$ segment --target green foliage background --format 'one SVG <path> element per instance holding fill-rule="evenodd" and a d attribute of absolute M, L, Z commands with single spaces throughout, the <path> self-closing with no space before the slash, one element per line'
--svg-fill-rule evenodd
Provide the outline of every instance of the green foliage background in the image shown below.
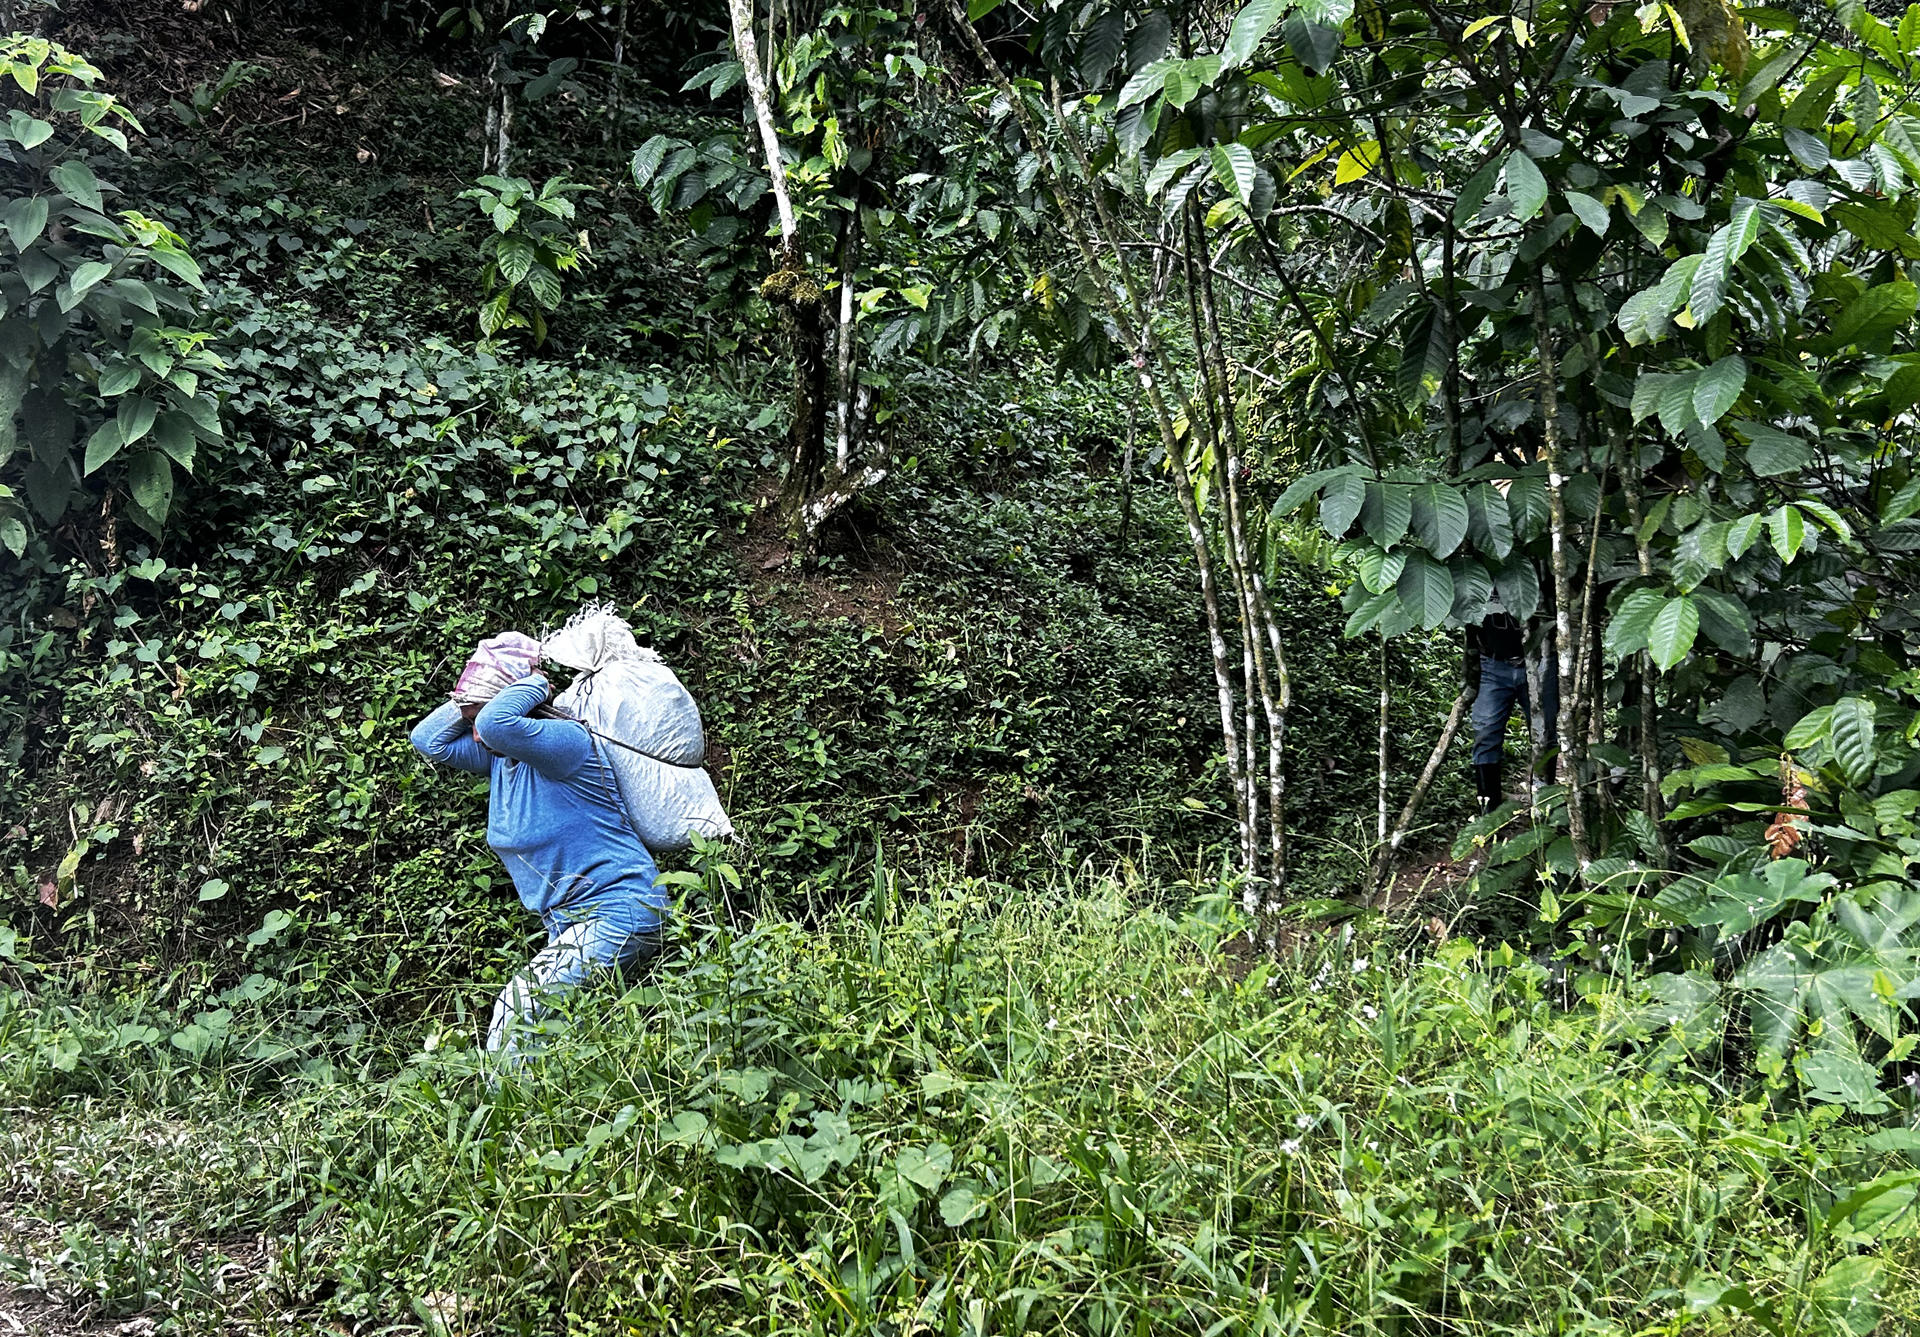
<path fill-rule="evenodd" d="M 1217 724 L 1184 536 L 1168 499 L 1149 475 L 1127 486 L 1113 468 L 1126 427 L 1116 384 L 1058 377 L 1022 355 L 968 368 L 909 365 L 889 429 L 909 459 L 860 522 L 871 536 L 830 555 L 817 576 L 759 569 L 769 544 L 753 518 L 779 447 L 779 349 L 763 310 L 720 336 L 706 308 L 728 294 L 675 280 L 680 253 L 603 177 L 590 126 L 555 124 L 527 140 L 549 153 L 583 144 L 584 158 L 549 165 L 600 186 L 580 202 L 594 256 L 542 346 L 472 343 L 470 319 L 493 228 L 458 199 L 464 109 L 415 65 L 392 68 L 378 52 L 359 65 L 307 64 L 298 74 L 379 99 L 396 159 L 362 163 L 332 126 L 303 154 L 245 120 L 272 104 L 262 77 L 227 95 L 242 127 L 223 136 L 140 106 L 154 137 L 100 173 L 177 229 L 208 272 L 207 345 L 225 361 L 226 447 L 203 452 L 162 543 L 121 525 L 113 499 L 39 539 L 0 598 L 0 748 L 18 777 L 0 800 L 11 921 L 25 953 L 173 980 L 186 1001 L 268 956 L 308 988 L 392 1000 L 395 980 L 496 979 L 520 958 L 527 924 L 483 839 L 484 791 L 425 770 L 406 745 L 405 730 L 441 697 L 474 639 L 505 626 L 539 631 L 585 600 L 612 599 L 683 674 L 702 703 L 725 798 L 753 848 L 745 868 L 749 903 L 802 911 L 840 901 L 883 840 L 899 863 L 1009 876 L 1083 857 L 1176 868 L 1203 859 L 1224 830 L 1209 738 Z M 1371 738 L 1375 668 L 1368 648 L 1343 644 L 1328 575 L 1296 566 L 1281 591 L 1307 652 L 1296 672 L 1302 738 Z M 1371 807 L 1370 749 L 1302 765 L 1293 794 L 1315 878 L 1358 878 L 1354 825 Z M 1447 649 L 1438 644 L 1394 656 L 1411 752 L 1445 707 Z M 140 86 L 136 53 L 121 50 L 120 77 Z M 1125 550 L 1118 543 L 1123 489 L 1133 518 Z"/>

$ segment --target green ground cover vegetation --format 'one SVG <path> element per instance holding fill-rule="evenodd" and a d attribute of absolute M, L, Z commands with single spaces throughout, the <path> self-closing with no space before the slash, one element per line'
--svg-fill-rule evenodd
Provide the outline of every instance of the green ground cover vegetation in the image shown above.
<path fill-rule="evenodd" d="M 38 1332 L 663 1333 L 1897 1333 L 1920 1329 L 1920 1133 L 1914 1127 L 1920 944 L 1914 289 L 1919 9 L 1552 6 L 1522 11 L 1258 1 L 1227 6 L 755 6 L 771 101 L 753 95 L 729 6 L 12 6 L 0 213 L 0 887 L 0 1312 Z M 582 994 L 529 1072 L 500 1081 L 475 1050 L 486 1007 L 535 944 L 485 835 L 485 786 L 427 772 L 405 741 L 482 634 L 554 625 L 585 601 L 612 600 L 700 699 L 719 788 L 746 842 L 669 862 L 681 916 L 647 978 Z M 1566 707 L 1547 785 L 1473 819 L 1458 742 L 1465 635 L 1492 594 L 1560 624 Z M 788 154 L 774 197 L 759 120 Z"/>

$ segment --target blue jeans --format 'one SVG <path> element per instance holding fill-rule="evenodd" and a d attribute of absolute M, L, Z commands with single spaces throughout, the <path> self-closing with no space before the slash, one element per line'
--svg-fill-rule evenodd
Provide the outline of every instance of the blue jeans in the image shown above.
<path fill-rule="evenodd" d="M 521 1039 L 539 1032 L 541 1020 L 550 1013 L 559 997 L 602 971 L 628 971 L 660 952 L 664 934 L 660 926 L 636 930 L 608 919 L 591 918 L 568 924 L 549 924 L 550 943 L 503 989 L 493 1009 L 485 1048 L 511 1063 L 518 1060 Z"/>
<path fill-rule="evenodd" d="M 1524 666 L 1481 656 L 1479 689 L 1471 710 L 1474 738 L 1472 765 L 1497 765 L 1502 759 L 1508 721 L 1516 703 L 1524 711 L 1528 708 L 1529 694 Z M 1557 667 L 1550 655 L 1543 655 L 1540 664 L 1544 734 L 1542 750 L 1549 750 L 1555 745 L 1558 703 Z"/>

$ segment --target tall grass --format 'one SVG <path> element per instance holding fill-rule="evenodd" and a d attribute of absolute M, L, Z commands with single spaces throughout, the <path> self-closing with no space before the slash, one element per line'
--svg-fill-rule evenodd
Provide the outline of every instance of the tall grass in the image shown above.
<path fill-rule="evenodd" d="M 744 933 L 702 929 L 637 987 L 585 996 L 527 1069 L 496 1081 L 461 1024 L 341 1038 L 279 996 L 237 1002 L 215 1040 L 129 1006 L 15 994 L 1 1006 L 0 1277 L 91 1313 L 155 1315 L 182 1331 L 311 1331 L 322 1319 L 353 1330 L 453 1333 L 1603 1333 L 1904 1331 L 1918 1316 L 1910 1183 L 1849 1207 L 1855 1185 L 1908 1162 L 1827 1111 L 1783 1112 L 1662 1054 L 1634 1055 L 1592 1013 L 1561 1011 L 1542 994 L 1545 972 L 1453 941 L 1422 959 L 1400 959 L 1385 933 L 1328 939 L 1299 961 L 1228 968 L 1224 897 L 1177 916 L 1143 908 L 1117 884 L 1090 879 L 1030 900 L 991 884 L 958 882 L 897 901 L 888 886 L 818 929 L 768 921 Z"/>

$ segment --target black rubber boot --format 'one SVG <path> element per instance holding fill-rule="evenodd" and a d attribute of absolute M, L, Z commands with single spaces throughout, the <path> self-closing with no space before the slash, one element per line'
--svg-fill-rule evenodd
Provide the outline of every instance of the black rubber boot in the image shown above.
<path fill-rule="evenodd" d="M 1503 801 L 1502 778 L 1502 766 L 1498 763 L 1473 766 L 1475 789 L 1483 811 L 1496 806 Z"/>

